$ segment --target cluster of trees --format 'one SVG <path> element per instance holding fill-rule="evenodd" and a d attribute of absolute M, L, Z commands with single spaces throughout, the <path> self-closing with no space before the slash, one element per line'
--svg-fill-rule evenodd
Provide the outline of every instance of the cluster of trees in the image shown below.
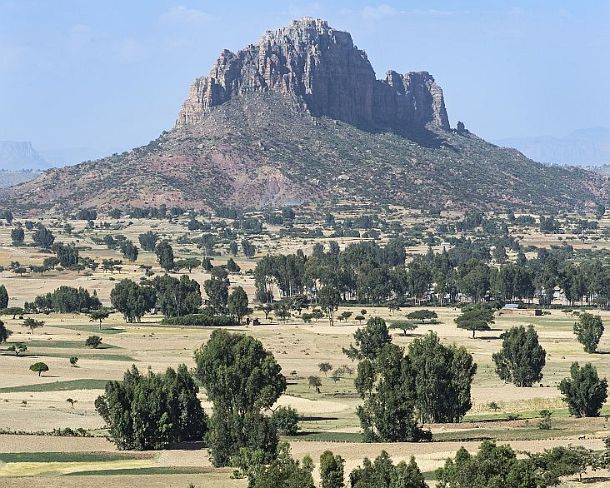
<path fill-rule="evenodd" d="M 110 436 L 119 449 L 149 450 L 166 448 L 176 443 L 188 441 L 201 441 L 206 433 L 208 420 L 197 396 L 198 388 L 185 365 L 181 365 L 175 370 L 169 367 L 164 374 L 156 374 L 149 370 L 146 374 L 141 374 L 135 366 L 125 373 L 123 381 L 111 381 L 107 383 L 104 394 L 96 399 L 95 408 L 107 424 Z"/>
<path fill-rule="evenodd" d="M 436 334 L 431 333 L 410 343 L 406 354 L 400 347 L 393 344 L 385 321 L 377 316 L 368 320 L 366 327 L 358 330 L 354 335 L 355 344 L 345 351 L 350 358 L 359 360 L 355 386 L 364 403 L 356 409 L 367 442 L 390 441 L 413 441 L 430 438 L 430 433 L 418 428 L 418 422 L 459 422 L 471 407 L 470 388 L 476 369 L 472 356 L 463 347 L 442 345 Z"/>
<path fill-rule="evenodd" d="M 508 445 L 498 445 L 492 441 L 484 441 L 476 454 L 472 454 L 464 448 L 460 448 L 454 457 L 447 460 L 444 466 L 436 471 L 437 487 L 444 488 L 545 488 L 559 485 L 562 477 L 576 474 L 580 477 L 588 469 L 607 469 L 610 465 L 610 438 L 607 438 L 605 451 L 597 452 L 582 447 L 560 446 L 538 453 L 524 452 L 525 456 L 517 457 L 517 453 Z M 247 478 L 249 488 L 316 488 L 313 478 L 314 462 L 308 455 L 298 462 L 291 456 L 289 446 L 281 442 L 276 459 L 266 462 L 260 451 L 244 448 L 232 459 L 236 468 L 235 477 Z M 363 464 L 352 470 L 348 477 L 351 488 L 427 488 L 428 484 L 413 457 L 407 462 L 394 463 L 387 452 L 383 451 L 375 460 L 364 459 Z M 329 451 L 325 451 L 320 457 L 319 470 L 322 488 L 345 488 L 345 460 Z"/>
<path fill-rule="evenodd" d="M 500 486 L 507 488 L 544 488 L 558 485 L 562 476 L 582 474 L 590 467 L 594 469 L 607 468 L 610 450 L 599 454 L 581 447 L 558 447 L 536 454 L 526 453 L 527 457 L 519 458 L 513 449 L 507 445 L 498 446 L 492 441 L 484 441 L 476 455 L 472 455 L 464 448 L 460 448 L 454 459 L 448 459 L 443 468 L 437 469 L 438 488 L 490 488 Z"/>
<path fill-rule="evenodd" d="M 260 452 L 242 448 L 238 456 L 234 456 L 234 464 L 237 468 L 236 474 L 238 478 L 248 478 L 249 488 L 316 488 L 312 475 L 314 468 L 314 462 L 308 455 L 300 462 L 292 458 L 288 444 L 282 442 L 278 448 L 278 455 L 272 462 L 265 463 Z M 354 469 L 349 476 L 351 488 L 427 488 L 428 486 L 413 457 L 409 463 L 401 462 L 395 465 L 387 452 L 383 451 L 373 462 L 365 458 L 362 466 Z M 330 451 L 324 451 L 320 457 L 319 471 L 322 488 L 344 488 L 344 468 L 345 462 L 341 456 L 334 454 Z"/>
<path fill-rule="evenodd" d="M 49 312 L 66 313 L 85 312 L 100 309 L 102 305 L 95 290 L 91 296 L 88 290 L 81 287 L 77 288 L 66 286 L 61 286 L 50 293 L 36 297 L 33 302 L 26 302 L 24 305 L 25 310 L 31 312 Z"/>
<path fill-rule="evenodd" d="M 500 302 L 538 299 L 541 304 L 551 305 L 557 286 L 561 289 L 570 303 L 596 303 L 606 306 L 610 298 L 610 268 L 597 260 L 586 260 L 578 264 L 571 262 L 572 252 L 571 247 L 549 250 L 539 249 L 537 258 L 529 259 L 520 250 L 515 263 L 507 262 L 506 255 L 498 256 L 497 248 L 492 255 L 497 265 L 491 265 L 492 253 L 489 246 L 465 239 L 455 241 L 454 247 L 441 253 L 434 253 L 430 250 L 425 256 L 415 256 L 410 263 L 405 264 L 404 240 L 392 239 L 383 248 L 373 242 L 351 243 L 341 252 L 336 242 L 330 241 L 327 253 L 321 244 L 309 258 L 299 251 L 295 254 L 267 256 L 260 260 L 255 269 L 257 299 L 264 303 L 275 299 L 305 294 L 315 300 L 322 288 L 329 287 L 336 291 L 341 301 L 380 304 L 392 301 L 400 305 L 411 301 L 432 300 L 441 304 L 458 302 L 458 298 L 467 298 L 476 303 L 489 300 Z M 279 290 L 280 297 L 273 296 L 275 289 Z"/>

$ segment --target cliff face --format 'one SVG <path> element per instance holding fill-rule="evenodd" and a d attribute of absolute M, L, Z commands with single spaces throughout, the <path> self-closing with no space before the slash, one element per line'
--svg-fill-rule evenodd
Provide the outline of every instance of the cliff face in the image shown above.
<path fill-rule="evenodd" d="M 402 75 L 390 70 L 385 80 L 378 80 L 365 52 L 356 48 L 349 33 L 332 29 L 324 20 L 302 19 L 274 32 L 268 31 L 259 42 L 235 53 L 227 50 L 223 51 L 208 76 L 196 79 L 180 112 L 176 123 L 177 127 L 193 124 L 212 109 L 235 97 L 258 91 L 274 91 L 292 98 L 314 116 L 327 116 L 362 128 L 375 129 L 388 129 L 403 132 L 429 127 L 450 129 L 441 89 L 427 72 L 409 73 Z"/>

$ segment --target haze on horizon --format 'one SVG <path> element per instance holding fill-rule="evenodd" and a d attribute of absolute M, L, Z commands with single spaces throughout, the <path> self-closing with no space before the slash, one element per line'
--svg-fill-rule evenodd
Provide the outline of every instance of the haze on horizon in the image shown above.
<path fill-rule="evenodd" d="M 274 29 L 303 16 L 325 18 L 333 28 L 349 31 L 357 45 L 366 51 L 379 79 L 390 67 L 402 72 L 428 70 L 443 88 L 452 127 L 461 119 L 470 130 L 489 140 L 542 135 L 562 136 L 580 128 L 610 125 L 610 99 L 603 90 L 610 85 L 610 64 L 604 61 L 610 46 L 610 3 L 601 1 L 461 1 L 374 1 L 293 2 L 233 1 L 229 10 L 225 4 L 202 1 L 129 1 L 110 0 L 96 4 L 71 0 L 0 0 L 0 102 L 4 115 L 0 120 L 0 140 L 29 140 L 39 149 L 94 148 L 98 151 L 117 151 L 145 144 L 172 125 L 193 78 L 206 74 L 222 49 L 237 50 L 257 40 L 265 30 Z"/>

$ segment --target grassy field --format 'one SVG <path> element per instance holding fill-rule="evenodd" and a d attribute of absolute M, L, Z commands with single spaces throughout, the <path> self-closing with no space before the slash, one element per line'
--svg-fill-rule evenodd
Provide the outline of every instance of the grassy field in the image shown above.
<path fill-rule="evenodd" d="M 397 462 L 415 456 L 420 468 L 432 480 L 434 470 L 463 445 L 474 451 L 482 439 L 493 439 L 511 444 L 518 451 L 539 451 L 556 446 L 572 444 L 601 450 L 604 438 L 610 436 L 608 418 L 610 406 L 606 404 L 599 419 L 571 418 L 557 388 L 574 361 L 594 363 L 601 376 L 610 376 L 610 335 L 603 336 L 599 354 L 586 354 L 571 332 L 575 315 L 557 310 L 536 318 L 531 311 L 504 312 L 496 317 L 494 330 L 478 333 L 476 339 L 453 324 L 459 310 L 449 307 L 436 309 L 441 324 L 420 326 L 409 336 L 393 331 L 393 342 L 404 347 L 431 329 L 438 333 L 443 342 L 464 345 L 473 355 L 478 367 L 472 390 L 473 408 L 461 424 L 429 424 L 434 436 L 432 443 L 363 444 L 355 409 L 359 402 L 351 374 L 336 381 L 320 372 L 317 364 L 329 361 L 335 369 L 345 365 L 356 367 L 343 353 L 359 324 L 352 319 L 331 327 L 326 319 L 306 325 L 297 315 L 282 324 L 265 320 L 261 312 L 253 313 L 263 325 L 230 328 L 258 338 L 274 354 L 288 380 L 288 388 L 277 404 L 294 406 L 302 416 L 299 435 L 287 438 L 296 457 L 311 455 L 316 462 L 323 450 L 331 449 L 345 458 L 347 473 L 367 457 L 375 458 L 384 448 Z M 160 371 L 183 363 L 194 368 L 193 351 L 210 338 L 210 328 L 160 326 L 161 315 L 145 316 L 141 324 L 128 324 L 115 312 L 100 327 L 81 314 L 52 314 L 39 317 L 46 325 L 30 334 L 18 318 L 2 317 L 7 327 L 14 332 L 9 343 L 26 343 L 28 351 L 17 357 L 0 345 L 0 430 L 31 433 L 69 427 L 84 429 L 97 437 L 81 438 L 28 435 L 0 435 L 0 486 L 11 488 L 27 484 L 29 488 L 116 487 L 131 486 L 135 488 L 186 487 L 190 483 L 206 488 L 245 487 L 246 481 L 231 479 L 231 470 L 212 470 L 206 450 L 179 450 L 156 453 L 120 453 L 104 439 L 103 422 L 93 406 L 108 380 L 119 380 L 133 363 L 142 370 Z M 0 282 L 8 287 L 12 305 L 19 305 L 61 285 L 82 286 L 96 293 L 108 305 L 111 288 L 122 278 L 140 279 L 143 273 L 139 265 L 156 265 L 155 254 L 141 251 L 137 263 L 126 263 L 120 273 L 53 271 L 37 276 L 0 272 Z M 542 383 L 528 389 L 502 383 L 495 373 L 491 355 L 500 348 L 500 333 L 517 324 L 534 324 L 548 356 Z M 31 247 L 11 248 L 8 228 L 0 226 L 0 265 L 16 261 L 39 264 L 46 255 Z M 121 257 L 117 252 L 92 243 L 86 236 L 68 236 L 53 228 L 64 242 L 76 241 L 87 248 L 80 253 L 98 260 Z M 310 251 L 313 241 L 260 239 L 259 256 L 269 252 L 294 252 L 298 247 Z M 252 270 L 257 260 L 240 257 L 236 259 L 243 272 L 231 276 L 231 285 L 240 285 L 253 297 L 254 281 L 248 270 Z M 367 317 L 378 315 L 388 320 L 403 319 L 408 310 L 392 311 L 381 307 L 359 306 L 355 308 L 341 307 L 339 311 L 367 309 Z M 136 242 L 138 234 L 150 230 L 150 222 L 136 219 L 119 232 Z M 163 221 L 155 231 L 166 237 L 176 236 L 185 228 Z M 538 429 L 539 411 L 547 408 L 553 412 L 551 430 Z M 175 252 L 182 257 L 199 253 L 193 244 L 175 244 Z M 50 370 L 39 377 L 28 368 L 35 361 L 46 361 Z M 85 339 L 93 334 L 103 337 L 100 349 L 85 348 Z M 319 394 L 307 385 L 309 375 L 319 375 L 323 383 Z M 600 472 L 586 476 L 594 481 L 586 486 L 610 486 Z M 524 236 L 527 243 L 559 243 L 539 235 Z M 210 275 L 198 268 L 189 276 L 202 283 Z M 206 411 L 211 408 L 203 392 L 200 397 Z M 71 356 L 79 357 L 77 368 L 68 363 Z M 426 246 L 418 245 L 409 252 L 426 252 Z M 213 258 L 216 264 L 225 264 L 227 256 Z M 75 223 L 75 233 L 86 227 L 84 223 Z M 610 312 L 602 311 L 603 320 L 610 321 Z M 340 239 L 342 245 L 351 239 Z"/>

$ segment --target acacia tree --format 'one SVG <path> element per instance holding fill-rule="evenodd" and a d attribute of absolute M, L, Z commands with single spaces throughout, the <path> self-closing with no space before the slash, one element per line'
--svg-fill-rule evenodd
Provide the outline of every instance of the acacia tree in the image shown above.
<path fill-rule="evenodd" d="M 107 309 L 98 309 L 100 310 L 95 310 L 89 313 L 90 321 L 93 322 L 99 322 L 99 331 L 103 330 L 102 329 L 102 321 L 107 319 L 110 315 L 110 311 Z"/>
<path fill-rule="evenodd" d="M 196 376 L 206 390 L 207 396 L 214 406 L 207 438 L 213 463 L 217 466 L 224 466 L 228 464 L 231 457 L 237 454 L 241 448 L 257 449 L 263 451 L 266 462 L 275 457 L 278 441 L 277 432 L 263 411 L 269 409 L 286 389 L 286 380 L 272 354 L 265 349 L 261 342 L 251 337 L 239 334 L 232 334 L 223 330 L 214 330 L 208 342 L 195 352 L 196 368 Z"/>
<path fill-rule="evenodd" d="M 600 379 L 595 367 L 588 363 L 581 367 L 575 361 L 570 368 L 570 378 L 563 379 L 559 385 L 559 389 L 564 396 L 564 400 L 568 405 L 570 413 L 578 417 L 598 417 L 601 409 L 607 398 L 607 390 L 608 384 L 606 379 Z"/>
<path fill-rule="evenodd" d="M 579 317 L 578 322 L 574 323 L 573 329 L 579 342 L 584 346 L 584 350 L 588 353 L 595 353 L 604 330 L 604 326 L 600 316 L 587 313 L 582 313 Z"/>
<path fill-rule="evenodd" d="M 33 364 L 32 364 L 29 369 L 34 372 L 37 372 L 39 377 L 40 377 L 42 372 L 46 372 L 50 370 L 49 369 L 48 365 L 43 362 L 38 362 Z"/>
<path fill-rule="evenodd" d="M 462 314 L 455 319 L 456 325 L 460 328 L 472 331 L 472 338 L 475 338 L 476 331 L 487 331 L 491 329 L 490 324 L 494 323 L 494 313 L 492 309 L 484 305 L 477 305 L 469 307 L 465 307 L 462 312 Z"/>
<path fill-rule="evenodd" d="M 32 318 L 26 318 L 23 323 L 23 326 L 28 328 L 30 329 L 30 333 L 33 333 L 34 329 L 38 328 L 43 327 L 45 323 L 44 321 L 40 321 Z"/>
<path fill-rule="evenodd" d="M 514 327 L 500 336 L 503 340 L 501 349 L 498 353 L 494 353 L 492 357 L 496 367 L 496 372 L 502 380 L 514 383 L 517 387 L 531 386 L 543 378 L 542 370 L 546 361 L 546 352 L 538 342 L 538 335 L 532 325 L 526 327 L 522 326 Z"/>

